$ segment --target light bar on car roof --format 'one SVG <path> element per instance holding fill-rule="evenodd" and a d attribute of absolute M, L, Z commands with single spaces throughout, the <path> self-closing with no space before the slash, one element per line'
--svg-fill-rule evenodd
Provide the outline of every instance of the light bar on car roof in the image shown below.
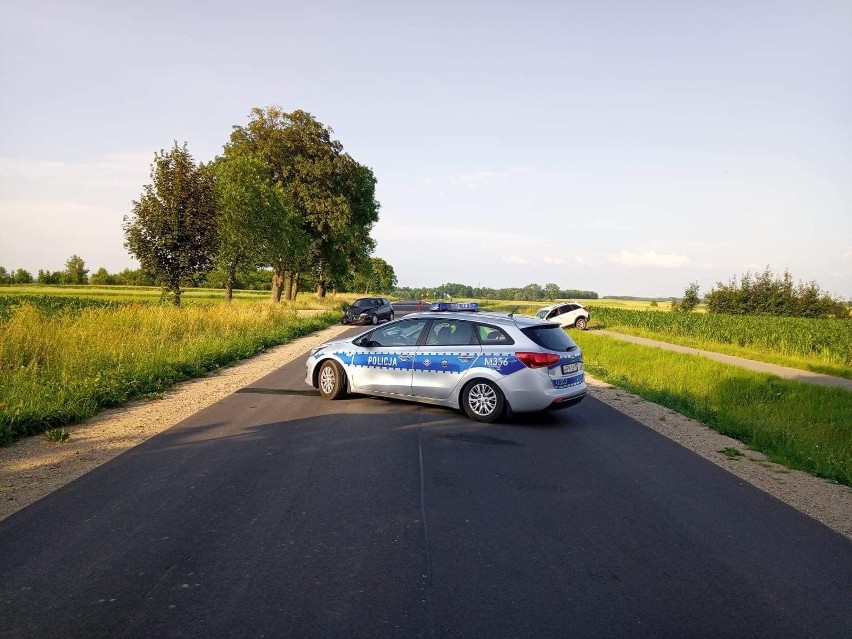
<path fill-rule="evenodd" d="M 475 302 L 461 302 L 457 303 L 447 302 L 436 302 L 431 304 L 429 310 L 433 312 L 465 311 L 466 312 L 478 312 L 479 305 Z"/>

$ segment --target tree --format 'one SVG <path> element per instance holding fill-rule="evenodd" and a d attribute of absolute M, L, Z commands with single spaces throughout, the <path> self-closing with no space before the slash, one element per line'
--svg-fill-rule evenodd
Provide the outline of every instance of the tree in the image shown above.
<path fill-rule="evenodd" d="M 816 282 L 800 283 L 794 288 L 792 275 L 786 269 L 782 276 L 775 276 L 768 265 L 762 273 L 753 275 L 747 271 L 738 282 L 735 276 L 726 284 L 719 281 L 707 296 L 708 311 L 712 313 L 745 314 L 761 314 L 781 316 L 822 317 L 826 316 L 849 317 L 842 302 L 820 288 Z"/>
<path fill-rule="evenodd" d="M 219 241 L 216 265 L 225 275 L 226 298 L 230 301 L 237 273 L 242 268 L 255 269 L 258 265 L 284 263 L 284 254 L 294 255 L 304 251 L 302 231 L 292 203 L 282 185 L 272 181 L 268 165 L 261 158 L 235 149 L 215 163 L 217 202 L 217 222 Z"/>
<path fill-rule="evenodd" d="M 545 294 L 548 300 L 552 301 L 559 297 L 560 289 L 558 285 L 554 283 L 547 283 L 544 288 Z"/>
<path fill-rule="evenodd" d="M 292 200 L 293 208 L 307 239 L 305 246 L 297 242 L 273 264 L 273 298 L 279 298 L 287 278 L 287 299 L 298 286 L 299 274 L 303 269 L 311 269 L 316 280 L 318 295 L 324 296 L 328 284 L 339 285 L 355 262 L 366 260 L 374 246 L 369 233 L 378 216 L 378 204 L 374 199 L 375 178 L 369 169 L 360 165 L 344 152 L 340 142 L 332 138 L 333 131 L 304 111 L 298 110 L 288 114 L 278 107 L 253 108 L 248 125 L 235 127 L 225 151 L 225 156 L 240 151 L 262 158 L 268 166 L 273 181 L 281 186 Z"/>
<path fill-rule="evenodd" d="M 39 269 L 37 276 L 37 282 L 40 284 L 53 285 L 62 283 L 63 274 L 60 272 L 52 272 L 48 270 Z"/>
<path fill-rule="evenodd" d="M 181 286 L 197 279 L 211 268 L 217 242 L 215 189 L 211 171 L 203 165 L 196 165 L 185 144 L 181 148 L 176 143 L 169 152 L 161 151 L 156 155 L 151 170 L 152 183 L 145 185 L 140 199 L 133 202 L 132 215 L 124 218 L 125 245 L 129 252 L 139 260 L 143 270 L 153 275 L 155 279 L 172 298 L 174 304 L 181 305 Z"/>
<path fill-rule="evenodd" d="M 85 267 L 85 263 L 83 259 L 75 254 L 68 259 L 65 265 L 65 270 L 63 276 L 63 282 L 67 284 L 84 284 L 88 283 L 88 271 Z"/>
<path fill-rule="evenodd" d="M 105 267 L 100 267 L 97 272 L 91 275 L 88 282 L 92 285 L 112 285 L 116 284 L 116 277 L 110 274 Z"/>
<path fill-rule="evenodd" d="M 683 297 L 676 309 L 685 312 L 689 312 L 693 311 L 699 302 L 699 292 L 700 288 L 697 282 L 694 282 L 686 287 Z"/>
<path fill-rule="evenodd" d="M 383 259 L 376 257 L 372 257 L 355 272 L 350 275 L 347 289 L 367 293 L 389 293 L 395 289 L 397 280 L 393 267 Z"/>
<path fill-rule="evenodd" d="M 0 284 L 12 284 L 12 277 L 7 271 L 4 267 L 0 266 Z"/>
<path fill-rule="evenodd" d="M 14 274 L 13 279 L 14 283 L 19 284 L 26 284 L 33 283 L 33 277 L 30 272 L 24 269 L 17 269 Z"/>

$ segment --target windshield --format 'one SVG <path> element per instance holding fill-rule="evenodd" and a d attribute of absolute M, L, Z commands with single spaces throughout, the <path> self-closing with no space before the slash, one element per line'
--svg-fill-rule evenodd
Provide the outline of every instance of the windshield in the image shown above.
<path fill-rule="evenodd" d="M 545 319 L 548 313 L 548 309 L 543 309 L 539 311 L 538 311 L 535 317 L 539 318 L 540 319 Z"/>
<path fill-rule="evenodd" d="M 353 305 L 354 308 L 361 308 L 368 307 L 372 305 L 372 300 L 368 299 L 359 299 L 354 302 Z"/>
<path fill-rule="evenodd" d="M 566 352 L 576 349 L 576 345 L 570 337 L 561 326 L 555 325 L 546 325 L 523 328 L 522 332 L 538 345 L 551 351 Z"/>

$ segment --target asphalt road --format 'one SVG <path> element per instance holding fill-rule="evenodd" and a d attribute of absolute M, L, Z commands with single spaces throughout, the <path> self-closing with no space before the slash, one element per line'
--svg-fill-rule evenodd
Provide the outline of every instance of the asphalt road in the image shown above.
<path fill-rule="evenodd" d="M 563 412 L 517 417 L 513 422 L 482 426 L 448 410 L 362 397 L 327 403 L 303 383 L 304 359 L 285 367 L 115 459 L 0 523 L 0 637 L 848 637 L 852 622 L 852 542 L 594 399 Z"/>

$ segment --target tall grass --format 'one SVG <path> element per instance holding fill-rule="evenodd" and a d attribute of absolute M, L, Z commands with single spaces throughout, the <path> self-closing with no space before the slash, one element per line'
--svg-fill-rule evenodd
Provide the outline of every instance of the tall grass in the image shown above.
<path fill-rule="evenodd" d="M 24 303 L 12 309 L 10 319 L 0 324 L 0 443 L 7 444 L 19 437 L 88 418 L 102 408 L 118 405 L 134 398 L 162 391 L 175 383 L 204 373 L 339 321 L 339 313 L 327 313 L 314 317 L 297 317 L 294 311 L 267 303 L 192 305 L 181 308 L 148 304 L 126 304 L 118 306 L 78 308 L 71 312 L 47 313 L 33 305 Z"/>
<path fill-rule="evenodd" d="M 577 331 L 571 335 L 583 349 L 585 369 L 591 374 L 702 422 L 722 433 L 732 436 L 765 453 L 774 461 L 852 486 L 852 393 L 845 389 L 824 387 L 786 380 L 707 359 L 633 344 L 593 333 Z"/>
<path fill-rule="evenodd" d="M 783 317 L 641 311 L 594 306 L 591 315 L 594 324 L 612 330 L 665 341 L 738 355 L 852 378 L 852 320 L 828 318 L 822 319 Z"/>

